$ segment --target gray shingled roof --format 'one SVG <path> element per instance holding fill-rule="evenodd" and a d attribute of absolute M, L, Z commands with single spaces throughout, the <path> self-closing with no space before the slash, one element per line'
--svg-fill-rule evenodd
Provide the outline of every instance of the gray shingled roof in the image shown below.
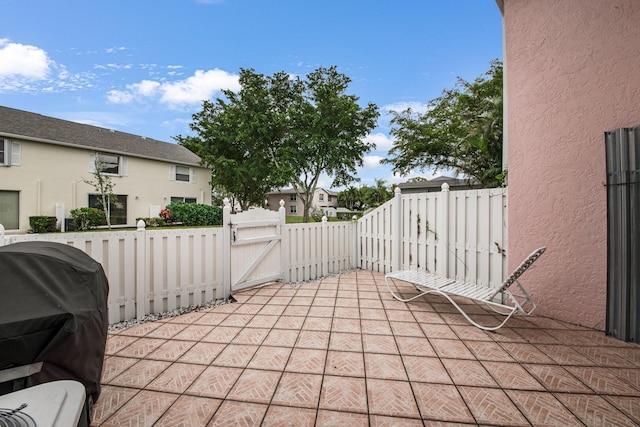
<path fill-rule="evenodd" d="M 192 166 L 200 166 L 200 157 L 181 145 L 161 141 L 149 138 L 84 124 L 59 119 L 25 111 L 0 106 L 0 137 L 39 141 L 39 142 L 72 146 L 92 150 L 165 161 Z"/>

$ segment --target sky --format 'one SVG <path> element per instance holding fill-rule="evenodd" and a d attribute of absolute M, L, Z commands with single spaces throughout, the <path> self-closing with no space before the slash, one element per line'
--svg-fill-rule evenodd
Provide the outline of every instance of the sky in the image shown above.
<path fill-rule="evenodd" d="M 362 107 L 371 102 L 378 106 L 381 114 L 376 127 L 367 137 L 377 148 L 365 154 L 363 167 L 358 168 L 359 185 L 375 185 L 375 179 L 383 180 L 389 185 L 417 176 L 428 178 L 444 174 L 429 169 L 404 176 L 393 175 L 391 166 L 379 164 L 393 144 L 389 113 L 410 107 L 415 111 L 425 111 L 428 102 L 454 86 L 458 77 L 470 81 L 487 72 L 493 59 L 502 59 L 502 24 L 500 12 L 494 0 L 105 0 L 0 0 L 0 105 L 170 142 L 178 135 L 192 135 L 189 127 L 194 113 L 202 110 L 202 100 L 220 98 L 222 89 L 237 90 L 240 69 L 252 69 L 267 76 L 282 71 L 302 77 L 320 67 L 335 66 L 352 81 L 346 93 L 357 96 Z M 331 189 L 331 179 L 323 175 L 319 185 Z"/>

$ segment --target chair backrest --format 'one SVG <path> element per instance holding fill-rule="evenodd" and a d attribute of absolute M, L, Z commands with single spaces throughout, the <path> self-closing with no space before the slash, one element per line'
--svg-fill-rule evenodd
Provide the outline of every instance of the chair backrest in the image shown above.
<path fill-rule="evenodd" d="M 501 285 L 500 290 L 504 290 L 510 286 L 531 266 L 545 251 L 547 247 L 542 247 L 535 250 L 523 261 L 521 263 Z"/>

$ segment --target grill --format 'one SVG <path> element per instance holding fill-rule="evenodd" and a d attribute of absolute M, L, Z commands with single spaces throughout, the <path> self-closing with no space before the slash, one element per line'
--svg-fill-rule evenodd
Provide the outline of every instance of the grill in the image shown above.
<path fill-rule="evenodd" d="M 17 243 L 0 247 L 0 347 L 0 406 L 3 410 L 0 420 L 0 426 L 89 426 L 91 407 L 100 395 L 100 386 L 107 331 L 107 304 L 108 282 L 101 265 L 80 250 L 64 244 L 34 241 Z"/>

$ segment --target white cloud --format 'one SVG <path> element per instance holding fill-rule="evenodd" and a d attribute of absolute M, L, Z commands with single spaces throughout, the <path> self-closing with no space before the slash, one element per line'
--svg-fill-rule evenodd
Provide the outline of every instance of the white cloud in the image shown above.
<path fill-rule="evenodd" d="M 127 85 L 125 90 L 112 90 L 107 95 L 107 99 L 113 103 L 128 103 L 134 100 L 159 96 L 159 101 L 170 106 L 189 105 L 200 104 L 203 100 L 212 98 L 215 93 L 223 89 L 229 89 L 235 91 L 240 89 L 239 76 L 217 69 L 204 71 L 199 69 L 191 76 L 183 80 L 172 82 L 160 82 L 148 80 L 144 80 L 138 83 Z"/>
<path fill-rule="evenodd" d="M 413 102 L 396 102 L 398 103 L 389 104 L 382 107 L 382 110 L 389 112 L 393 111 L 398 112 L 402 112 L 410 108 L 414 113 L 424 114 L 425 112 L 429 111 L 429 106 L 427 103 Z"/>
<path fill-rule="evenodd" d="M 365 169 L 376 169 L 380 166 L 380 162 L 384 158 L 380 156 L 371 155 L 369 156 L 364 156 L 363 160 L 363 164 L 362 168 Z"/>
<path fill-rule="evenodd" d="M 126 50 L 126 47 L 121 46 L 119 47 L 114 47 L 105 49 L 106 53 L 115 53 L 117 52 Z"/>
<path fill-rule="evenodd" d="M 375 143 L 376 147 L 376 150 L 383 151 L 387 151 L 393 147 L 394 140 L 384 133 L 379 132 L 374 134 L 368 134 L 364 141 L 371 143 Z"/>
<path fill-rule="evenodd" d="M 7 39 L 0 39 L 0 78 L 24 78 L 28 79 L 41 80 L 46 78 L 53 63 L 43 49 L 34 46 L 16 43 L 12 43 Z"/>

